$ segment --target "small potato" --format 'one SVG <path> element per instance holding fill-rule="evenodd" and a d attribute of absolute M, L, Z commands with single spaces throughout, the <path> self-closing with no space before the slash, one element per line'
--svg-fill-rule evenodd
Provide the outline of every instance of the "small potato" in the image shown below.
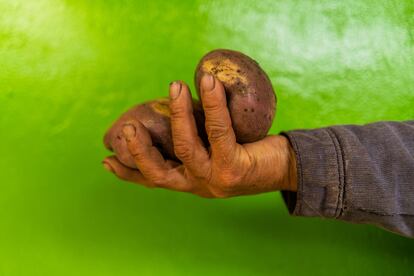
<path fill-rule="evenodd" d="M 272 124 L 276 109 L 276 97 L 271 82 L 266 73 L 262 70 L 257 62 L 249 57 L 239 52 L 225 49 L 217 49 L 206 54 L 201 60 L 196 68 L 195 77 L 195 85 L 200 98 L 200 81 L 204 73 L 209 73 L 213 75 L 223 83 L 226 91 L 227 101 L 231 117 L 234 130 L 239 143 L 245 143 L 257 141 L 266 136 Z"/>
<path fill-rule="evenodd" d="M 133 158 L 129 152 L 125 141 L 122 137 L 122 128 L 125 123 L 132 120 L 140 121 L 148 130 L 151 136 L 153 143 L 160 151 L 165 158 L 178 161 L 174 153 L 171 131 L 169 100 L 168 98 L 162 98 L 135 106 L 130 109 L 125 113 L 116 121 L 114 123 L 106 133 L 104 137 L 104 144 L 106 148 L 114 152 L 120 162 L 129 167 L 136 168 Z M 199 130 L 200 137 L 207 143 L 204 125 L 204 115 L 200 103 L 197 101 L 193 101 L 193 107 L 195 119 Z"/>

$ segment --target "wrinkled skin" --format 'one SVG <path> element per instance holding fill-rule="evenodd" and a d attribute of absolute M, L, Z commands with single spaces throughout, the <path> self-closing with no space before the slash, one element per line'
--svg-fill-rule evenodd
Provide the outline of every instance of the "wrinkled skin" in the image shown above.
<path fill-rule="evenodd" d="M 113 151 L 116 155 L 119 161 L 131 168 L 136 168 L 135 162 L 131 154 L 129 153 L 125 139 L 122 139 L 122 127 L 125 122 L 135 120 L 140 121 L 147 129 L 155 146 L 159 149 L 162 155 L 166 158 L 178 161 L 177 157 L 175 156 L 171 134 L 171 126 L 169 102 L 169 98 L 163 98 L 136 105 L 120 116 L 120 118 L 116 120 L 106 133 L 104 137 L 104 144 L 107 149 Z M 193 100 L 193 106 L 194 114 L 200 135 L 203 139 L 204 143 L 208 143 L 208 141 L 204 129 L 204 116 L 201 105 L 198 101 Z"/>
<path fill-rule="evenodd" d="M 224 87 L 221 82 L 207 73 L 200 81 L 201 98 L 205 115 L 205 127 L 210 145 L 207 149 L 198 134 L 194 117 L 190 91 L 183 82 L 174 82 L 170 87 L 171 126 L 174 151 L 180 162 L 165 159 L 153 142 L 149 132 L 142 123 L 137 120 L 131 120 L 124 123 L 122 129 L 122 136 L 133 159 L 138 169 L 132 169 L 124 165 L 114 156 L 107 157 L 103 162 L 105 168 L 121 179 L 151 187 L 158 187 L 172 190 L 192 193 L 206 198 L 220 198 L 281 190 L 297 191 L 296 182 L 296 163 L 293 151 L 288 141 L 284 136 L 276 135 L 270 135 L 257 142 L 242 144 L 237 143 L 229 111 L 227 105 Z"/>
<path fill-rule="evenodd" d="M 272 125 L 276 110 L 276 104 L 277 100 L 270 80 L 265 72 L 261 68 L 257 62 L 249 57 L 240 52 L 231 50 L 221 49 L 216 49 L 206 54 L 200 61 L 195 71 L 195 86 L 197 89 L 198 96 L 200 96 L 200 82 L 203 75 L 207 73 L 211 74 L 221 81 L 225 89 L 229 111 L 231 116 L 233 129 L 236 135 L 237 142 L 242 143 L 255 142 L 265 137 Z"/>

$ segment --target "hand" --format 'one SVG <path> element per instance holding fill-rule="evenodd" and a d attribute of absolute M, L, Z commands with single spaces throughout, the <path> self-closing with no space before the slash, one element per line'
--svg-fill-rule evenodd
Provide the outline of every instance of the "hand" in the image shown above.
<path fill-rule="evenodd" d="M 222 198 L 241 195 L 255 194 L 272 191 L 283 190 L 297 191 L 296 166 L 295 155 L 286 137 L 279 135 L 270 135 L 259 141 L 242 145 L 237 143 L 232 127 L 231 118 L 227 107 L 225 91 L 222 83 L 210 75 L 205 75 L 201 81 L 201 99 L 206 118 L 205 125 L 210 145 L 207 149 L 198 135 L 192 109 L 192 99 L 188 86 L 181 82 L 175 82 L 170 85 L 170 100 L 172 135 L 175 153 L 182 163 L 164 159 L 156 147 L 152 145 L 151 137 L 145 127 L 139 121 L 131 121 L 123 126 L 123 136 L 139 170 L 130 169 L 118 161 L 115 156 L 108 157 L 103 161 L 105 168 L 117 175 L 120 179 L 141 184 L 150 187 L 159 187 L 179 191 L 192 193 L 206 198 Z"/>

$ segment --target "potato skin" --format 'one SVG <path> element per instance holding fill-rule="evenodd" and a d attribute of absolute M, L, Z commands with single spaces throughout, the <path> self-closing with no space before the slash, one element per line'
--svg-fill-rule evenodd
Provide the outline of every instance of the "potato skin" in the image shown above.
<path fill-rule="evenodd" d="M 120 118 L 116 120 L 106 133 L 104 137 L 104 144 L 107 149 L 114 152 L 120 162 L 131 168 L 136 168 L 134 160 L 132 156 L 129 152 L 125 141 L 122 137 L 122 126 L 129 121 L 140 121 L 148 130 L 153 141 L 153 145 L 157 147 L 165 158 L 168 159 L 179 161 L 175 155 L 173 146 L 170 117 L 169 98 L 163 98 L 134 106 L 124 113 Z M 208 143 L 207 136 L 204 127 L 204 115 L 200 103 L 197 101 L 193 101 L 193 105 L 194 115 L 200 136 L 205 143 Z"/>
<path fill-rule="evenodd" d="M 213 75 L 222 82 L 225 88 L 228 106 L 237 140 L 240 143 L 246 143 L 258 141 L 266 136 L 271 126 L 275 115 L 277 99 L 270 80 L 265 72 L 262 70 L 257 62 L 249 57 L 239 52 L 225 49 L 218 49 L 210 52 L 203 56 L 196 68 L 194 80 L 198 95 L 200 98 L 200 82 L 204 73 L 209 73 Z"/>
<path fill-rule="evenodd" d="M 253 59 L 237 51 L 219 49 L 207 53 L 200 61 L 195 72 L 195 85 L 200 99 L 200 80 L 204 73 L 212 74 L 223 83 L 226 93 L 227 101 L 237 142 L 242 143 L 255 142 L 265 137 L 272 124 L 276 107 L 276 96 L 268 76 Z M 169 99 L 163 98 L 134 106 L 122 115 L 111 127 L 104 136 L 104 143 L 106 148 L 114 152 L 120 162 L 131 168 L 136 168 L 133 158 L 129 152 L 125 141 L 122 137 L 122 128 L 125 123 L 135 120 L 139 121 L 148 129 L 154 145 L 158 148 L 163 156 L 167 159 L 179 161 L 174 152 L 171 129 Z M 205 146 L 209 145 L 205 129 L 205 120 L 201 102 L 193 100 L 193 109 L 199 135 Z"/>

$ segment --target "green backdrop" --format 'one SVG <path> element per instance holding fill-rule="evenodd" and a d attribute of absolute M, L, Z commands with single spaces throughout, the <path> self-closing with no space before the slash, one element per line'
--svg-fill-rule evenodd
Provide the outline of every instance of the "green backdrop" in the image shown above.
<path fill-rule="evenodd" d="M 296 0 L 226 1 L 52 0 L 0 0 L 0 275 L 325 275 L 411 275 L 414 268 L 414 241 L 384 231 L 371 226 L 350 224 L 339 221 L 289 217 L 278 193 L 222 200 L 206 200 L 191 195 L 160 190 L 152 190 L 118 180 L 102 168 L 101 161 L 108 153 L 102 145 L 102 136 L 107 128 L 125 109 L 138 102 L 167 95 L 169 82 L 180 78 L 192 84 L 194 69 L 201 55 L 215 48 L 228 48 L 242 51 L 256 59 L 269 74 L 279 97 L 279 107 L 272 133 L 287 129 L 320 127 L 333 124 L 355 123 L 359 124 L 382 120 L 414 119 L 414 2 L 410 0 L 380 1 L 359 0 L 305 1 Z"/>

